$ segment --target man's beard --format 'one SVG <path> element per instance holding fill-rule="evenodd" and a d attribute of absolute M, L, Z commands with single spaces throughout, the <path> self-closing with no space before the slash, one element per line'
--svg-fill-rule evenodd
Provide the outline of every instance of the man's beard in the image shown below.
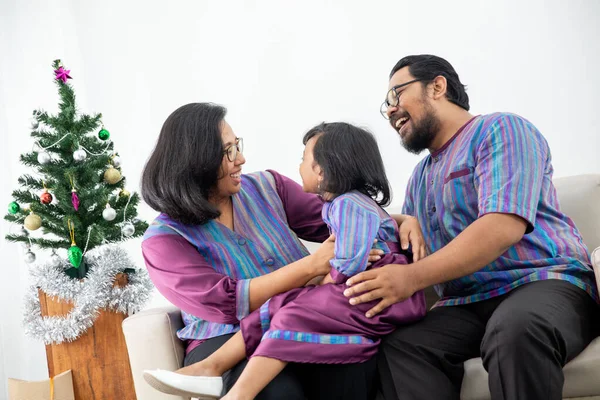
<path fill-rule="evenodd" d="M 401 141 L 404 148 L 408 151 L 414 154 L 418 154 L 430 147 L 440 128 L 441 123 L 440 122 L 431 106 L 425 103 L 426 114 L 417 124 L 415 120 L 411 120 L 413 130 Z"/>

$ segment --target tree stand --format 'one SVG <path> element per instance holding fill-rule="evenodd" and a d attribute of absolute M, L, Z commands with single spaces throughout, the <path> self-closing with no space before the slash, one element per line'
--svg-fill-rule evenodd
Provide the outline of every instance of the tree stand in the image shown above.
<path fill-rule="evenodd" d="M 76 340 L 55 345 L 47 345 L 46 350 L 49 376 L 53 377 L 67 370 L 72 370 L 75 400 L 106 400 L 110 399 L 129 400 L 136 400 L 128 354 L 121 325 L 123 320 L 128 316 L 124 314 L 103 310 L 92 327 Z M 74 305 L 62 301 L 58 302 L 39 290 L 41 310 L 43 316 L 64 316 L 70 312 Z M 127 285 L 127 274 L 118 274 L 114 283 L 120 287 Z"/>

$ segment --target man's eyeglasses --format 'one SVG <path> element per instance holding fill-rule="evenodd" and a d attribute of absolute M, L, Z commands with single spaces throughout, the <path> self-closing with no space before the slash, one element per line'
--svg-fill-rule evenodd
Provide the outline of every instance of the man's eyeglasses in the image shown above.
<path fill-rule="evenodd" d="M 223 154 L 227 156 L 227 158 L 230 162 L 234 162 L 237 158 L 238 153 L 243 153 L 243 139 L 240 137 L 238 137 L 235 142 L 235 144 L 233 144 L 227 147 L 223 152 Z"/>
<path fill-rule="evenodd" d="M 401 94 L 398 90 L 408 85 L 419 81 L 423 81 L 423 79 L 414 79 L 414 80 L 406 82 L 402 84 L 397 85 L 391 88 L 387 93 L 385 101 L 381 104 L 380 108 L 380 112 L 385 119 L 388 120 L 390 119 L 387 113 L 388 107 L 396 107 L 399 103 L 399 99 Z"/>

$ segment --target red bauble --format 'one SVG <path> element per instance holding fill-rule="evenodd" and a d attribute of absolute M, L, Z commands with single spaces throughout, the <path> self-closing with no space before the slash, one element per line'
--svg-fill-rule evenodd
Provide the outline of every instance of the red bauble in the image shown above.
<path fill-rule="evenodd" d="M 53 197 L 49 192 L 45 191 L 40 197 L 41 203 L 46 205 L 50 204 L 53 200 Z"/>

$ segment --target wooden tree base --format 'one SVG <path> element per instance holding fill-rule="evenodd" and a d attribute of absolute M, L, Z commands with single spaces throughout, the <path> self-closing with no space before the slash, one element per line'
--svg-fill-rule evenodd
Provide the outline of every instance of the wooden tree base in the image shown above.
<path fill-rule="evenodd" d="M 75 396 L 75 400 L 106 400 L 110 399 L 129 400 L 136 400 L 128 354 L 121 325 L 126 316 L 125 314 L 106 311 L 102 311 L 92 327 L 74 342 L 67 342 L 56 345 L 47 345 L 46 348 L 49 376 L 54 376 L 70 369 L 72 373 Z M 70 303 L 55 301 L 40 290 L 39 294 L 42 316 L 63 316 L 69 313 L 74 305 Z M 121 274 L 117 278 L 116 285 L 123 286 L 127 283 L 127 275 Z"/>

